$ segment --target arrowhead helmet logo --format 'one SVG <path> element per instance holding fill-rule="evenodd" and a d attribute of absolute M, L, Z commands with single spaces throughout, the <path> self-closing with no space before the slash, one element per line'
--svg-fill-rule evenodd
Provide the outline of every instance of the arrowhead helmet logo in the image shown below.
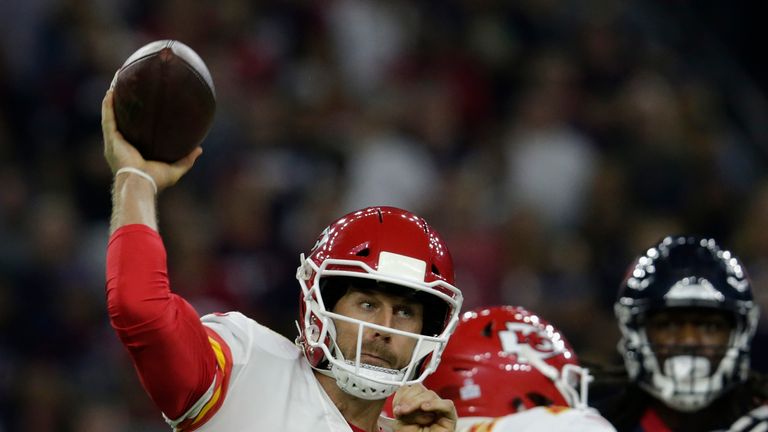
<path fill-rule="evenodd" d="M 330 237 L 330 225 L 323 230 L 315 243 L 311 249 L 311 253 L 315 251 L 319 248 L 324 245 L 329 241 Z"/>
<path fill-rule="evenodd" d="M 554 337 L 543 329 L 527 323 L 506 322 L 506 326 L 507 330 L 497 332 L 504 352 L 518 355 L 518 359 L 521 363 L 526 361 L 524 356 L 533 354 L 538 356 L 541 359 L 547 359 L 553 357 L 562 352 L 564 345 L 561 339 Z M 534 349 L 524 351 L 519 347 L 522 345 L 527 345 Z M 554 336 L 559 336 L 556 332 Z"/>

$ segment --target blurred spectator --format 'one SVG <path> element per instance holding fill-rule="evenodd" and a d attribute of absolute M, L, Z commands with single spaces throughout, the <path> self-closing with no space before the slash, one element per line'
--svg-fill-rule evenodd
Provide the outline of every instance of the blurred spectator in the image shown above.
<path fill-rule="evenodd" d="M 572 126 L 576 80 L 574 68 L 563 55 L 548 54 L 534 60 L 529 73 L 531 83 L 522 96 L 512 120 L 513 124 L 507 147 L 507 165 L 506 194 L 510 207 L 522 207 L 534 212 L 549 229 L 567 229 L 576 227 L 582 222 L 587 193 L 591 188 L 591 184 L 598 158 L 591 140 Z"/>
<path fill-rule="evenodd" d="M 435 188 L 439 184 L 437 164 L 423 142 L 414 137 L 408 137 L 403 132 L 391 129 L 391 122 L 388 117 L 397 115 L 384 112 L 387 108 L 374 107 L 371 112 L 359 117 L 358 131 L 347 154 L 347 172 L 346 177 L 347 189 L 343 201 L 343 211 L 350 211 L 366 207 L 375 203 L 425 212 L 435 200 Z M 413 98 L 405 98 L 405 103 Z"/>
<path fill-rule="evenodd" d="M 349 92 L 361 98 L 372 96 L 373 92 L 378 89 L 402 51 L 411 22 L 410 18 L 414 15 L 413 5 L 406 2 L 395 0 L 335 0 L 330 2 L 327 14 L 327 22 L 330 28 L 330 41 L 333 45 L 339 67 Z"/>

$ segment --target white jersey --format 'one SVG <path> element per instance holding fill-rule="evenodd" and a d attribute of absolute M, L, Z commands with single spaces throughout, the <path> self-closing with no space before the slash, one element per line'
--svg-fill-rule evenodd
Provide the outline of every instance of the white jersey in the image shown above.
<path fill-rule="evenodd" d="M 556 406 L 558 407 L 538 407 L 501 417 L 493 418 L 466 417 L 458 419 L 457 432 L 565 432 L 571 431 L 576 432 L 616 432 L 615 428 L 604 418 L 592 409 L 577 409 Z"/>
<path fill-rule="evenodd" d="M 293 432 L 352 432 L 351 428 L 319 383 L 300 349 L 286 338 L 236 311 L 225 314 L 207 315 L 202 318 L 203 324 L 214 331 L 227 343 L 232 355 L 232 366 L 226 396 L 218 411 L 202 426 L 195 430 L 202 432 L 245 432 L 270 431 Z M 211 391 L 202 397 L 189 412 L 175 422 L 197 416 L 203 406 L 216 396 Z"/>

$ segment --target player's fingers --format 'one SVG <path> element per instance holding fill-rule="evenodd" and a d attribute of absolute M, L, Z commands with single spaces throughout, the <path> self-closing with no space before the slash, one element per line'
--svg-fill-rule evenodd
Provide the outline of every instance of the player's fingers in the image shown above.
<path fill-rule="evenodd" d="M 398 390 L 393 401 L 393 413 L 396 416 L 410 413 L 419 408 L 421 404 L 432 397 L 436 397 L 436 394 L 427 390 L 423 385 L 419 384 L 405 386 Z"/>
<path fill-rule="evenodd" d="M 421 402 L 418 408 L 424 411 L 447 412 L 451 411 L 453 408 L 453 404 L 451 400 L 438 398 L 436 395 L 433 397 L 425 396 L 420 398 Z"/>
<path fill-rule="evenodd" d="M 192 167 L 192 166 L 196 160 L 203 152 L 202 147 L 199 146 L 194 149 L 186 156 L 173 164 L 175 167 L 182 168 L 186 171 L 187 170 Z"/>
<path fill-rule="evenodd" d="M 409 401 L 412 397 L 411 394 L 415 394 L 416 389 L 415 389 L 410 385 L 399 388 L 396 392 L 393 399 L 393 413 L 396 418 L 404 413 L 410 412 L 410 406 Z"/>
<path fill-rule="evenodd" d="M 455 421 L 457 420 L 457 416 L 454 404 L 450 399 L 443 399 L 436 397 L 428 400 L 421 404 L 420 409 L 425 412 L 437 414 L 438 417 L 446 418 Z"/>
<path fill-rule="evenodd" d="M 112 143 L 109 135 L 114 128 L 114 122 L 112 116 L 112 92 L 110 88 L 106 93 L 102 102 L 101 109 L 101 115 L 102 133 L 104 141 L 104 155 L 109 160 L 112 150 Z"/>
<path fill-rule="evenodd" d="M 404 426 L 410 425 L 419 426 L 428 426 L 436 423 L 438 416 L 434 413 L 430 412 L 418 411 L 419 410 L 403 415 L 397 418 L 398 423 Z"/>
<path fill-rule="evenodd" d="M 177 179 L 184 175 L 192 167 L 196 160 L 202 153 L 202 147 L 198 146 L 191 152 L 186 156 L 178 161 L 172 164 L 172 168 L 177 175 Z"/>
<path fill-rule="evenodd" d="M 102 132 L 104 143 L 104 156 L 114 173 L 118 167 L 116 167 L 115 144 L 115 138 L 118 133 L 114 117 L 113 104 L 113 92 L 111 87 L 106 93 L 102 102 L 101 113 Z"/>
<path fill-rule="evenodd" d="M 394 429 L 395 432 L 421 432 L 425 430 L 427 430 L 426 429 L 418 425 L 396 425 Z"/>
<path fill-rule="evenodd" d="M 400 431 L 427 431 L 434 432 L 454 430 L 457 421 L 457 417 L 454 405 L 452 401 L 440 398 L 434 391 L 426 389 L 423 385 L 418 384 L 411 386 L 405 387 L 398 391 L 393 402 L 393 412 L 396 416 Z"/>
<path fill-rule="evenodd" d="M 155 177 L 158 181 L 158 188 L 161 190 L 174 184 L 190 170 L 196 160 L 202 153 L 202 148 L 198 146 L 185 157 L 171 164 L 166 164 L 153 162 L 153 171 L 157 171 Z"/>
<path fill-rule="evenodd" d="M 454 432 L 456 429 L 456 420 L 448 420 L 444 418 L 440 418 L 436 421 L 428 424 L 410 423 L 406 423 L 401 421 L 397 421 L 392 428 L 395 432 Z"/>
<path fill-rule="evenodd" d="M 117 130 L 115 118 L 113 110 L 113 91 L 109 89 L 102 103 L 102 127 L 104 143 L 104 156 L 113 172 L 125 166 L 131 166 L 136 168 L 143 169 L 145 162 L 143 158 L 137 150 L 125 140 L 121 133 Z"/>
<path fill-rule="evenodd" d="M 106 93 L 102 102 L 101 110 L 102 124 L 102 130 L 105 136 L 106 136 L 108 132 L 112 132 L 116 129 L 115 124 L 113 102 L 113 90 L 110 88 Z"/>
<path fill-rule="evenodd" d="M 124 140 L 123 136 L 117 128 L 116 124 L 116 120 L 114 112 L 114 94 L 112 89 L 110 88 L 105 95 L 102 104 L 102 131 L 105 138 L 115 138 L 118 140 Z M 109 139 L 110 143 L 115 140 Z"/>
<path fill-rule="evenodd" d="M 421 412 L 438 413 L 445 416 L 454 417 L 456 416 L 452 401 L 439 398 L 434 392 L 430 391 L 418 394 L 404 405 L 400 405 L 400 409 L 398 411 L 402 414 L 417 412 Z"/>
<path fill-rule="evenodd" d="M 125 140 L 122 135 L 117 129 L 114 111 L 114 97 L 113 90 L 110 88 L 106 93 L 102 103 L 102 107 L 101 111 L 102 115 L 102 131 L 105 144 L 105 154 L 108 158 L 123 146 L 118 145 Z M 129 150 L 128 153 L 134 153 Z"/>

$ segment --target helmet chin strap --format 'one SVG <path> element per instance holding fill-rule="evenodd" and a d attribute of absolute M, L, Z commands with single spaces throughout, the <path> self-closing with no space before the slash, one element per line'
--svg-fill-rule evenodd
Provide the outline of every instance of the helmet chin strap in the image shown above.
<path fill-rule="evenodd" d="M 404 376 L 404 372 L 399 370 L 384 368 L 361 363 L 355 374 L 355 363 L 347 360 L 343 366 L 336 363 L 331 364 L 330 371 L 340 389 L 351 395 L 362 399 L 371 400 L 378 400 L 387 398 L 395 392 L 400 386 L 392 384 L 384 384 L 368 378 L 391 381 L 397 380 L 401 382 Z"/>

